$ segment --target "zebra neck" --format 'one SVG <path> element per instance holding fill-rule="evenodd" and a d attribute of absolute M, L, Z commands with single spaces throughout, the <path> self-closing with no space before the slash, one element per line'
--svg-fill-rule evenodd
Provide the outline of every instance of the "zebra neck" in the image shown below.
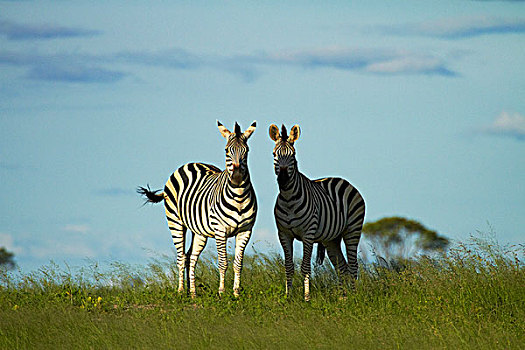
<path fill-rule="evenodd" d="M 247 191 L 251 188 L 251 183 L 249 173 L 247 172 L 243 178 L 242 182 L 237 186 L 233 185 L 229 178 L 228 174 L 226 169 L 223 173 L 224 179 L 225 179 L 224 184 L 224 190 L 227 190 L 236 194 L 237 195 L 241 195 Z"/>
<path fill-rule="evenodd" d="M 303 180 L 303 175 L 297 171 L 296 170 L 285 186 L 281 187 L 280 188 L 280 194 L 283 198 L 284 199 L 288 200 L 294 197 L 297 191 L 302 187 L 301 184 Z"/>

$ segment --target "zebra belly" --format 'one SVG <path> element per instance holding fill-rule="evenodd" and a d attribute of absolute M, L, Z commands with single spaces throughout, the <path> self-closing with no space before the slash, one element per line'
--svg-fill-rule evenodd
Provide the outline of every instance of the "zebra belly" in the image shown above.
<path fill-rule="evenodd" d="M 308 233 L 308 239 L 315 242 L 328 241 L 338 237 L 344 230 L 346 223 L 344 212 L 340 210 L 330 201 L 323 204 L 326 204 L 315 209 L 315 213 L 309 213 L 300 216 L 294 213 L 296 208 L 287 206 L 280 202 L 276 203 L 280 208 L 287 209 L 283 212 L 279 210 L 274 213 L 279 231 L 289 235 L 293 235 L 294 238 L 302 241 Z"/>
<path fill-rule="evenodd" d="M 214 231 L 210 217 L 210 212 L 205 205 L 194 203 L 184 198 L 180 198 L 178 205 L 184 207 L 184 209 L 178 209 L 178 218 L 186 228 L 190 230 L 193 233 L 208 237 L 215 237 Z M 167 212 L 168 222 L 170 221 L 170 213 Z"/>
<path fill-rule="evenodd" d="M 247 231 L 252 229 L 254 224 L 254 220 L 242 222 L 241 224 L 227 224 L 222 220 L 217 220 L 219 226 L 221 231 L 224 230 L 228 238 L 231 237 L 235 236 L 240 232 L 242 232 Z"/>
<path fill-rule="evenodd" d="M 341 235 L 344 229 L 346 224 L 345 217 L 342 211 L 337 211 L 335 207 L 325 210 L 320 210 L 319 220 L 319 224 L 315 233 L 314 240 L 315 242 L 324 241 L 330 241 Z"/>

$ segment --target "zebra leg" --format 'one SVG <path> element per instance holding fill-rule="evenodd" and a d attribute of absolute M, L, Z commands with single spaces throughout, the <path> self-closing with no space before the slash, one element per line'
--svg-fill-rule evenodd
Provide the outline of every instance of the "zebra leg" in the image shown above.
<path fill-rule="evenodd" d="M 342 252 L 341 247 L 341 237 L 332 240 L 324 243 L 330 260 L 335 269 L 343 276 L 350 274 L 350 270 Z"/>
<path fill-rule="evenodd" d="M 311 264 L 311 259 L 313 247 L 313 241 L 307 240 L 305 239 L 303 242 L 303 258 L 301 266 L 301 272 L 304 277 L 304 300 L 309 302 L 310 298 L 310 286 Z"/>
<path fill-rule="evenodd" d="M 186 279 L 187 289 L 189 292 L 190 288 L 190 281 L 189 272 L 190 258 L 192 251 L 192 249 L 194 242 L 195 235 L 192 231 L 192 240 L 187 252 L 186 253 L 186 257 L 188 257 L 186 260 L 185 268 L 186 274 Z"/>
<path fill-rule="evenodd" d="M 192 298 L 196 297 L 195 276 L 195 267 L 199 257 L 202 251 L 205 247 L 207 242 L 207 237 L 199 234 L 194 234 L 191 251 L 191 255 L 189 258 L 189 286 L 190 294 Z"/>
<path fill-rule="evenodd" d="M 186 228 L 181 221 L 168 220 L 169 228 L 171 232 L 173 242 L 177 251 L 177 256 L 178 278 L 178 292 L 184 292 L 184 273 L 186 262 L 186 256 L 184 252 L 185 246 L 185 238 Z"/>
<path fill-rule="evenodd" d="M 358 231 L 352 231 L 346 232 L 343 236 L 343 238 L 346 248 L 348 263 L 351 276 L 355 279 L 357 279 L 358 268 L 357 255 L 357 250 L 360 238 L 361 232 L 360 230 Z"/>
<path fill-rule="evenodd" d="M 283 249 L 285 258 L 286 285 L 286 294 L 287 296 L 291 293 L 292 283 L 294 273 L 293 250 L 293 236 L 284 234 L 279 231 L 279 240 Z"/>
<path fill-rule="evenodd" d="M 237 234 L 236 238 L 235 249 L 235 258 L 233 263 L 234 273 L 234 279 L 233 292 L 235 297 L 238 297 L 240 292 L 240 280 L 243 262 L 243 257 L 245 248 L 251 236 L 251 230 L 249 231 L 245 231 Z"/>
<path fill-rule="evenodd" d="M 220 276 L 219 285 L 219 296 L 223 293 L 225 289 L 224 285 L 225 281 L 225 275 L 227 268 L 227 259 L 226 242 L 227 240 L 225 232 L 220 232 L 215 234 L 218 256 L 219 278 Z"/>

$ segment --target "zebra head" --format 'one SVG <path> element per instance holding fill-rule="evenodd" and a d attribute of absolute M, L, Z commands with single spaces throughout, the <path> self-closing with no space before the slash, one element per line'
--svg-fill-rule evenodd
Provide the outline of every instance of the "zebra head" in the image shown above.
<path fill-rule="evenodd" d="M 295 156 L 294 142 L 299 138 L 300 133 L 300 129 L 298 125 L 294 125 L 291 130 L 289 136 L 287 133 L 286 126 L 282 125 L 281 133 L 276 125 L 272 124 L 269 129 L 270 138 L 275 142 L 275 147 L 273 151 L 274 159 L 274 169 L 277 176 L 278 183 L 280 188 L 286 187 L 286 185 L 290 179 L 294 176 L 297 171 L 297 164 Z"/>
<path fill-rule="evenodd" d="M 236 123 L 235 124 L 234 133 L 231 132 L 218 121 L 217 122 L 219 130 L 223 136 L 228 140 L 225 148 L 226 158 L 226 167 L 229 179 L 234 186 L 240 186 L 246 179 L 248 175 L 247 157 L 249 149 L 247 141 L 256 128 L 256 121 L 254 121 L 246 131 L 241 132 L 240 126 Z"/>

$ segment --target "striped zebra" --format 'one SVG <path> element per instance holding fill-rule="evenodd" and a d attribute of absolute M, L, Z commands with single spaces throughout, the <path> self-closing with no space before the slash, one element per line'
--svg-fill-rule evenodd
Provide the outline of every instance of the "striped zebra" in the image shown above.
<path fill-rule="evenodd" d="M 301 173 L 298 169 L 294 144 L 300 136 L 300 129 L 298 125 L 293 126 L 288 136 L 284 124 L 280 134 L 278 127 L 272 124 L 269 129 L 270 138 L 275 142 L 274 154 L 274 167 L 279 187 L 279 194 L 276 201 L 274 212 L 279 238 L 285 257 L 286 281 L 286 295 L 290 293 L 292 285 L 292 279 L 294 271 L 293 254 L 293 240 L 297 239 L 303 242 L 303 258 L 301 266 L 301 271 L 304 277 L 304 297 L 307 302 L 310 298 L 310 292 L 309 283 L 311 271 L 311 257 L 314 243 L 318 243 L 317 262 L 323 264 L 325 248 L 330 260 L 336 269 L 344 276 L 349 275 L 357 279 L 358 264 L 357 259 L 357 250 L 365 214 L 365 203 L 359 192 L 346 180 L 334 177 L 311 180 Z M 341 250 L 341 240 L 345 242 L 348 264 Z"/>
<path fill-rule="evenodd" d="M 138 193 L 146 197 L 146 202 L 157 203 L 164 200 L 167 221 L 177 253 L 177 263 L 179 274 L 178 292 L 184 291 L 184 271 L 188 272 L 189 290 L 192 297 L 196 297 L 195 278 L 195 265 L 209 237 L 215 238 L 218 252 L 218 263 L 220 279 L 219 294 L 224 292 L 224 279 L 227 266 L 226 239 L 235 236 L 234 280 L 233 291 L 235 296 L 239 296 L 241 274 L 244 250 L 250 238 L 257 214 L 257 205 L 255 193 L 251 183 L 247 164 L 248 148 L 247 141 L 256 128 L 255 120 L 245 132 L 241 132 L 240 126 L 236 123 L 233 134 L 217 120 L 219 131 L 227 140 L 225 151 L 226 155 L 226 168 L 223 172 L 215 166 L 201 163 L 189 163 L 176 170 L 170 177 L 161 193 L 142 187 L 137 188 Z M 192 233 L 192 244 L 185 255 L 185 233 L 188 228 Z"/>

